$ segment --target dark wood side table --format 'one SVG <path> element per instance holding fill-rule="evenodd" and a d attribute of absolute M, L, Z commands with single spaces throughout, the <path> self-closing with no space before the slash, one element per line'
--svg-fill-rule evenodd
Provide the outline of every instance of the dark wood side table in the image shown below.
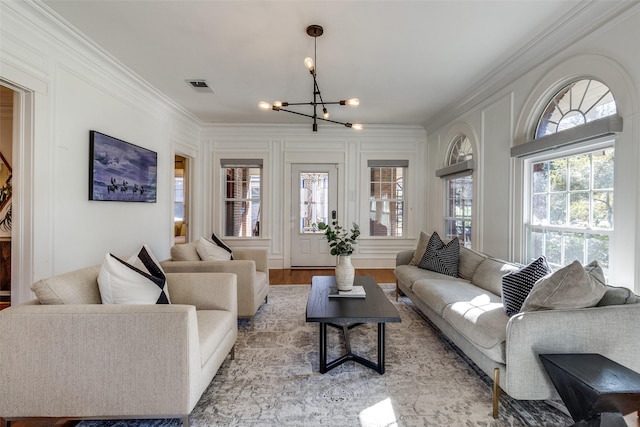
<path fill-rule="evenodd" d="M 587 353 L 583 354 L 540 354 L 539 356 L 550 378 L 574 420 L 577 426 L 585 427 L 589 426 L 626 427 L 623 415 L 640 410 L 640 374 L 625 367 L 599 354 Z"/>
<path fill-rule="evenodd" d="M 335 276 L 313 276 L 312 281 L 312 286 L 308 300 L 306 312 L 306 322 L 319 322 L 319 348 L 320 372 L 325 373 L 347 361 L 351 360 L 373 369 L 380 374 L 385 374 L 385 322 L 401 322 L 399 313 L 372 276 L 355 276 L 354 285 L 363 286 L 366 293 L 366 298 L 328 298 L 329 287 L 336 287 Z M 349 330 L 365 323 L 378 323 L 378 335 L 377 364 L 352 352 L 349 339 Z M 331 362 L 327 362 L 327 325 L 343 331 L 347 353 Z"/>

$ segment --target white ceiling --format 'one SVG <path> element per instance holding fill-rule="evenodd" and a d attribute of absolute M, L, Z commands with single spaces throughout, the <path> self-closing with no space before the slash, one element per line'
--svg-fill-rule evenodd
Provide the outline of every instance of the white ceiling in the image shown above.
<path fill-rule="evenodd" d="M 84 0 L 44 0 L 46 4 L 126 66 L 205 123 L 307 123 L 309 119 L 285 113 L 258 110 L 258 101 L 310 102 L 312 98 L 312 79 L 303 64 L 303 58 L 313 55 L 313 39 L 305 33 L 309 24 L 323 25 L 325 33 L 317 41 L 317 69 L 319 86 L 326 101 L 358 97 L 362 103 L 357 109 L 335 106 L 330 109 L 331 119 L 369 124 L 408 124 L 426 126 L 450 109 L 461 108 L 482 91 L 496 89 L 519 73 L 536 64 L 626 6 L 620 1 L 527 0 L 371 1 L 226 1 L 146 0 L 142 1 Z M 186 83 L 186 79 L 205 79 L 216 93 L 197 93 Z M 299 107 L 302 112 L 311 113 L 311 107 Z"/>

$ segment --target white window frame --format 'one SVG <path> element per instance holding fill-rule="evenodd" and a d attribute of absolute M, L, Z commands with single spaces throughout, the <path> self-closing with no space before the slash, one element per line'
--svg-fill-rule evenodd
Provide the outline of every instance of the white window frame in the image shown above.
<path fill-rule="evenodd" d="M 260 238 L 263 233 L 262 224 L 264 177 L 263 159 L 240 159 L 220 158 L 220 168 L 222 191 L 220 200 L 222 201 L 220 210 L 222 227 L 220 234 L 226 238 L 251 239 Z M 226 206 L 228 202 L 238 202 L 253 203 L 258 201 L 258 210 L 256 217 L 258 234 L 255 233 L 256 227 L 252 221 L 252 229 L 250 234 L 241 236 L 231 235 L 227 235 L 226 225 L 227 213 Z M 241 169 L 260 169 L 260 192 L 259 197 L 252 197 L 251 177 L 249 181 L 249 197 L 241 198 L 227 197 L 226 191 L 227 179 L 226 172 L 228 168 Z"/>
<path fill-rule="evenodd" d="M 366 230 L 367 235 L 372 238 L 391 239 L 403 238 L 407 236 L 407 191 L 409 167 L 409 160 L 379 160 L 371 159 L 367 161 L 366 173 L 367 171 L 367 201 L 368 199 L 367 222 L 369 225 Z M 371 198 L 371 173 L 373 168 L 398 168 L 403 169 L 402 180 L 402 198 Z M 384 236 L 371 234 L 370 229 L 371 213 L 375 211 L 375 207 L 378 202 L 383 202 L 383 213 L 390 213 L 390 202 L 402 203 L 402 213 L 399 221 L 403 232 L 399 235 L 388 235 Z"/>
<path fill-rule="evenodd" d="M 473 204 L 474 197 L 473 193 L 474 185 L 472 172 L 465 175 L 448 178 L 445 181 L 445 211 L 444 218 L 445 236 L 448 238 L 458 237 L 461 244 L 468 248 L 472 248 L 473 236 L 473 212 L 474 202 Z M 450 197 L 451 191 L 451 187 L 455 181 L 464 178 L 470 178 L 470 183 L 472 194 L 470 207 L 471 209 L 471 216 L 461 216 L 451 215 L 450 207 L 452 198 Z M 448 226 L 450 222 L 457 222 L 461 221 L 469 225 L 464 227 L 470 230 L 468 235 L 468 239 L 458 234 L 452 235 L 448 233 Z"/>
<path fill-rule="evenodd" d="M 561 232 L 605 235 L 609 237 L 609 268 L 613 255 L 613 239 L 615 234 L 616 226 L 615 219 L 612 229 L 596 229 L 588 227 L 578 227 L 551 225 L 544 225 L 532 224 L 531 212 L 532 202 L 532 174 L 531 172 L 532 164 L 557 159 L 564 158 L 596 151 L 600 149 L 611 148 L 616 149 L 615 136 L 608 136 L 596 140 L 569 146 L 565 148 L 530 156 L 524 159 L 523 163 L 524 179 L 523 234 L 524 250 L 525 262 L 529 262 L 532 258 L 530 236 L 529 229 L 540 229 Z M 614 156 L 614 185 L 613 189 L 614 195 L 613 209 L 614 219 L 617 211 L 617 201 L 615 183 L 615 154 Z M 552 265 L 552 268 L 556 269 L 572 262 L 573 260 L 561 259 L 561 265 Z M 578 260 L 582 263 L 586 260 Z"/>
<path fill-rule="evenodd" d="M 447 148 L 444 168 L 436 170 L 436 176 L 444 179 L 443 218 L 444 233 L 446 237 L 452 239 L 457 237 L 464 246 L 468 248 L 472 248 L 473 238 L 473 219 L 475 192 L 473 175 L 475 154 L 473 149 L 474 145 L 470 137 L 464 132 L 458 132 L 450 139 Z M 451 214 L 451 194 L 452 186 L 457 179 L 470 177 L 471 195 L 471 202 L 470 206 L 471 212 L 471 216 L 459 216 Z M 448 232 L 450 223 L 461 221 L 469 226 L 463 227 L 469 229 L 469 233 L 457 234 L 454 235 Z M 470 151 L 460 151 L 459 145 L 466 143 Z M 454 150 L 458 145 L 458 152 L 454 155 Z"/>

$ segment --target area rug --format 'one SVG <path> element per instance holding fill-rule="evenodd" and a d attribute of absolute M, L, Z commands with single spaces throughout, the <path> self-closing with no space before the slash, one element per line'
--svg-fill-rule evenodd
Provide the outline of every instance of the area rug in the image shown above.
<path fill-rule="evenodd" d="M 381 375 L 359 364 L 348 362 L 325 374 L 319 374 L 318 347 L 318 324 L 305 322 L 305 308 L 310 285 L 271 286 L 268 303 L 262 306 L 256 316 L 253 330 L 248 323 L 240 323 L 235 359 L 224 363 L 190 416 L 191 426 L 491 426 L 568 426 L 573 424 L 571 418 L 554 406 L 538 401 L 517 401 L 506 396 L 501 397 L 499 420 L 491 417 L 492 401 L 491 380 L 483 373 L 425 319 L 406 297 L 395 303 L 394 285 L 380 285 L 401 314 L 402 322 L 386 324 L 386 373 Z M 351 343 L 353 352 L 376 361 L 377 325 L 363 325 L 352 330 Z M 180 420 L 83 421 L 81 427 L 118 427 L 122 426 L 167 427 L 180 426 Z M 342 335 L 329 327 L 328 346 L 330 360 L 344 351 Z"/>

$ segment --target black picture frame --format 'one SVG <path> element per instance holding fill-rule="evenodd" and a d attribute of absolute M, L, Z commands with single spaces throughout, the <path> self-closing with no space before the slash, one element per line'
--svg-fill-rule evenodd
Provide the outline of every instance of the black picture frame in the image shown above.
<path fill-rule="evenodd" d="M 89 166 L 89 200 L 96 201 L 111 201 L 155 203 L 157 196 L 157 153 L 147 149 L 110 136 L 91 129 L 90 133 Z"/>

